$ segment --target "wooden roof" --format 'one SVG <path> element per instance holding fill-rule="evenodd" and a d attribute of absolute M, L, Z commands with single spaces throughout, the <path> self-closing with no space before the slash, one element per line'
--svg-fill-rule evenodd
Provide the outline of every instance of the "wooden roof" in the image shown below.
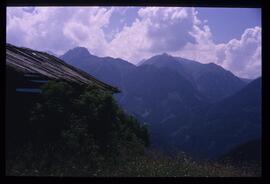
<path fill-rule="evenodd" d="M 44 77 L 50 80 L 62 80 L 79 84 L 84 85 L 95 85 L 104 90 L 115 92 L 121 92 L 117 88 L 100 81 L 85 72 L 78 69 L 66 63 L 60 59 L 45 52 L 36 51 L 28 48 L 18 47 L 10 44 L 6 44 L 6 66 L 18 72 L 21 72 L 25 74 L 34 75 L 41 75 L 44 79 Z"/>

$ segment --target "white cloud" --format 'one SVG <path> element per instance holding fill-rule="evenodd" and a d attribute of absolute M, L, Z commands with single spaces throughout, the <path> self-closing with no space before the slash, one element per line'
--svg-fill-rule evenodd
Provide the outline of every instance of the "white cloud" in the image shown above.
<path fill-rule="evenodd" d="M 64 24 L 63 33 L 66 37 L 71 38 L 76 45 L 79 46 L 83 46 L 88 48 L 92 54 L 98 55 L 100 56 L 104 56 L 107 45 L 108 44 L 105 38 L 105 33 L 104 35 L 103 27 L 105 27 L 108 25 L 110 17 L 113 11 L 113 8 L 109 9 L 101 8 L 90 9 L 93 11 L 88 11 L 88 9 L 83 9 L 85 10 L 80 9 L 77 13 L 75 13 L 73 18 Z M 80 17 L 84 17 L 84 19 L 80 19 Z M 80 20 L 82 21 L 77 21 Z"/>
<path fill-rule="evenodd" d="M 204 63 L 208 63 L 212 62 L 222 66 L 226 69 L 232 71 L 235 75 L 246 78 L 255 78 L 261 76 L 261 28 L 259 27 L 250 28 L 246 29 L 239 40 L 235 39 L 230 40 L 228 43 L 216 44 L 213 41 L 211 32 L 208 26 L 205 25 L 203 29 L 194 29 L 198 31 L 193 34 L 196 39 L 197 43 L 193 44 L 189 43 L 182 49 L 171 53 L 171 54 L 194 60 Z"/>
<path fill-rule="evenodd" d="M 130 8 L 124 8 L 116 7 L 112 8 L 98 7 L 63 7 L 7 7 L 7 42 L 22 46 L 33 48 L 39 50 L 51 50 L 59 55 L 63 54 L 67 50 L 77 46 L 83 46 L 88 48 L 91 53 L 100 56 L 109 56 L 122 58 L 134 63 L 138 62 L 143 59 L 164 52 L 205 63 L 213 62 L 220 65 L 241 77 L 254 78 L 261 75 L 261 28 L 257 27 L 246 29 L 239 40 L 233 39 L 227 43 L 217 44 L 213 43 L 213 36 L 206 20 L 200 20 L 197 16 L 198 13 L 195 8 L 167 7 L 151 7 L 139 8 L 136 16 L 132 23 L 121 22 L 121 20 L 127 21 L 129 19 L 124 19 Z M 120 19 L 113 18 L 113 23 L 114 29 L 108 29 L 112 15 L 117 13 L 123 17 Z M 119 27 L 114 27 L 118 25 L 122 25 Z M 137 10 L 133 8 L 132 11 Z"/>
<path fill-rule="evenodd" d="M 224 48 L 225 55 L 225 59 L 218 62 L 221 64 L 221 65 L 235 73 L 236 75 L 249 78 L 255 78 L 261 75 L 261 28 L 259 27 L 253 27 L 255 28 L 250 28 L 246 29 L 242 35 L 240 40 L 233 39 L 226 44 Z"/>
<path fill-rule="evenodd" d="M 121 57 L 135 63 L 141 60 L 141 59 L 149 57 L 155 54 L 159 54 L 161 52 L 166 52 L 175 51 L 180 49 L 188 43 L 195 43 L 195 39 L 192 35 L 193 27 L 194 24 L 199 25 L 200 23 L 196 16 L 196 12 L 194 8 L 172 8 L 152 7 L 140 8 L 138 12 L 138 17 L 131 26 L 125 26 L 122 31 L 119 32 L 111 42 L 108 49 L 108 55 L 111 55 L 115 57 Z"/>
<path fill-rule="evenodd" d="M 93 8 L 81 7 L 72 8 L 68 7 L 63 8 L 61 7 L 37 7 L 29 14 L 29 9 L 25 9 L 25 7 L 7 7 L 7 42 L 9 42 L 20 46 L 24 46 L 41 50 L 53 50 L 56 54 L 61 54 L 71 48 L 80 45 L 89 47 L 93 52 L 95 54 L 101 54 L 100 51 L 104 49 L 104 34 L 101 28 L 108 24 L 110 16 L 113 10 L 112 8 L 110 9 L 94 7 Z"/>
<path fill-rule="evenodd" d="M 150 47 L 150 43 L 149 39 L 145 36 L 147 33 L 147 29 L 146 22 L 141 22 L 137 19 L 132 25 L 131 27 L 125 26 L 124 27 L 122 31 L 117 34 L 116 34 L 115 38 L 111 41 L 107 49 L 108 55 L 110 55 L 116 57 L 120 57 L 124 59 L 126 59 L 130 61 L 136 61 L 137 58 L 141 58 L 147 54 L 146 50 Z"/>

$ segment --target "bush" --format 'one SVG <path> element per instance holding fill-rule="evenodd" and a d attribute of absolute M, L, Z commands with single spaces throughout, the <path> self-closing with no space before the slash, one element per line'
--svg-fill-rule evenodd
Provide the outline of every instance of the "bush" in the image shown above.
<path fill-rule="evenodd" d="M 49 82 L 42 87 L 42 93 L 39 99 L 31 110 L 31 115 L 27 124 L 29 137 L 28 142 L 25 142 L 21 149 L 17 153 L 15 158 L 7 161 L 7 175 L 54 175 L 59 176 L 64 175 L 68 176 L 72 175 L 79 176 L 83 175 L 92 176 L 98 175 L 103 165 L 113 164 L 117 165 L 127 160 L 136 155 L 144 154 L 145 145 L 148 145 L 148 131 L 143 127 L 133 118 L 124 114 L 115 101 L 110 93 L 101 90 L 93 86 L 85 88 L 78 86 L 73 86 L 65 82 Z"/>

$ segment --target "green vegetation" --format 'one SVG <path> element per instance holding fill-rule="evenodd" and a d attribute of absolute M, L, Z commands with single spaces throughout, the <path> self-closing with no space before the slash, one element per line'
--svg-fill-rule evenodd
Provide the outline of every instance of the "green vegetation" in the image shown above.
<path fill-rule="evenodd" d="M 211 163 L 198 163 L 194 161 L 186 155 L 180 154 L 173 158 L 163 155 L 157 152 L 148 152 L 149 143 L 147 127 L 140 125 L 138 121 L 131 116 L 124 113 L 114 100 L 111 94 L 92 86 L 85 88 L 74 86 L 64 82 L 49 82 L 43 86 L 43 91 L 40 97 L 31 110 L 29 119 L 26 123 L 28 139 L 18 147 L 15 155 L 8 157 L 6 164 L 6 174 L 20 176 L 205 176 L 252 176 L 257 175 L 251 172 L 240 170 L 228 165 Z"/>

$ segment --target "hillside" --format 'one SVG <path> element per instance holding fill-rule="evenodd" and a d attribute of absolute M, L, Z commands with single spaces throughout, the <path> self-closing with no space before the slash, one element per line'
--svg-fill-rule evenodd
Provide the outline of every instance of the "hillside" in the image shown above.
<path fill-rule="evenodd" d="M 151 137 L 153 147 L 168 151 L 176 149 L 184 150 L 196 157 L 212 158 L 221 154 L 232 146 L 261 133 L 257 132 L 249 132 L 253 129 L 245 129 L 241 123 L 239 129 L 247 134 L 240 135 L 236 140 L 232 139 L 226 139 L 225 143 L 223 139 L 219 139 L 218 131 L 228 133 L 228 137 L 233 134 L 230 130 L 235 130 L 235 124 L 231 123 L 225 126 L 225 121 L 230 121 L 235 122 L 234 116 L 227 114 L 223 116 L 217 115 L 226 112 L 230 112 L 230 110 L 219 108 L 224 105 L 217 105 L 224 103 L 234 107 L 234 114 L 240 113 L 234 104 L 235 100 L 227 100 L 236 93 L 246 86 L 247 82 L 235 76 L 230 72 L 217 65 L 212 63 L 206 64 L 202 64 L 198 62 L 171 56 L 166 53 L 154 56 L 144 61 L 138 66 L 134 66 L 126 61 L 120 62 L 115 59 L 110 59 L 109 62 L 104 58 L 97 57 L 89 54 L 85 54 L 85 58 L 77 57 L 81 54 L 71 56 L 68 51 L 62 58 L 67 62 L 71 64 L 75 61 L 74 65 L 102 80 L 121 88 L 122 93 L 114 95 L 118 102 L 126 112 L 135 116 L 142 122 L 148 125 Z M 252 102 L 248 101 L 249 97 L 246 95 L 238 99 L 240 101 L 247 102 L 246 106 L 253 106 Z M 260 123 L 259 114 L 254 114 L 253 117 Z M 218 147 L 224 143 L 229 146 L 226 148 Z M 259 111 L 258 105 L 253 107 Z M 113 71 L 105 70 L 110 67 Z M 244 118 L 243 114 L 239 119 Z M 242 103 L 241 107 L 246 105 Z M 74 53 L 77 50 L 73 49 Z M 256 86 L 253 88 L 258 89 Z"/>
<path fill-rule="evenodd" d="M 245 87 L 241 90 L 235 94 L 225 99 L 220 102 L 210 106 L 204 116 L 202 116 L 201 123 L 197 127 L 193 127 L 192 131 L 186 133 L 191 137 L 191 141 L 185 143 L 185 147 L 192 152 L 196 146 L 197 150 L 197 154 L 202 155 L 210 155 L 213 157 L 217 156 L 228 151 L 233 147 L 237 145 L 245 142 L 252 139 L 260 138 L 261 134 L 261 78 L 258 78 L 250 83 Z M 180 134 L 178 138 L 173 138 L 177 140 L 181 140 L 184 134 Z"/>
<path fill-rule="evenodd" d="M 165 68 L 176 71 L 181 75 L 191 82 L 196 89 L 202 94 L 204 95 L 207 101 L 215 102 L 220 100 L 226 97 L 231 95 L 243 87 L 246 84 L 242 80 L 233 75 L 232 73 L 213 63 L 206 64 L 202 64 L 198 62 L 178 57 L 173 57 L 165 53 L 165 54 L 155 56 L 145 61 L 142 65 L 149 65 L 154 66 L 160 68 Z"/>
<path fill-rule="evenodd" d="M 59 58 L 63 60 L 67 63 L 80 69 L 86 72 L 107 83 L 118 87 L 120 89 L 125 90 L 126 81 L 125 80 L 125 75 L 131 71 L 135 68 L 135 65 L 133 65 L 126 61 L 121 59 L 117 59 L 109 57 L 98 57 L 90 54 L 88 50 L 85 48 L 81 47 L 77 47 L 68 51 L 63 55 L 59 57 Z"/>
<path fill-rule="evenodd" d="M 219 160 L 224 162 L 228 162 L 229 161 L 234 164 L 237 165 L 250 164 L 248 163 L 254 164 L 258 164 L 256 165 L 261 166 L 262 158 L 262 144 L 261 146 L 262 142 L 261 139 L 254 139 L 256 140 L 251 140 L 242 144 L 238 145 L 233 148 L 228 152 L 220 157 Z"/>

